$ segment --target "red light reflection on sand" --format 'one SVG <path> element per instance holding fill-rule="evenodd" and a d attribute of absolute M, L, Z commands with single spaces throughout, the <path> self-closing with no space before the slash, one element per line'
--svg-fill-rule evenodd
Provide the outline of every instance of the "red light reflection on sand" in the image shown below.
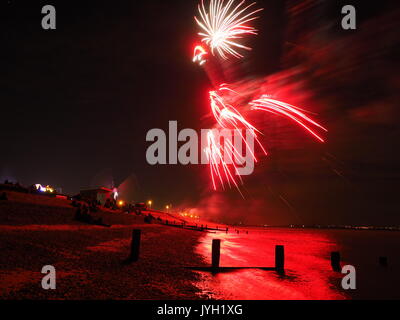
<path fill-rule="evenodd" d="M 210 263 L 211 243 L 213 238 L 221 238 L 221 266 L 232 267 L 274 267 L 274 255 L 275 245 L 281 244 L 285 246 L 285 276 L 281 276 L 273 271 L 266 271 L 258 269 L 247 269 L 226 273 L 219 273 L 215 275 L 201 272 L 203 279 L 198 285 L 204 293 L 209 293 L 210 297 L 217 299 L 253 299 L 258 300 L 279 299 L 318 299 L 327 300 L 348 298 L 339 288 L 342 275 L 331 271 L 330 262 L 330 252 L 338 249 L 336 244 L 321 232 L 317 230 L 271 229 L 249 229 L 249 235 L 242 231 L 239 235 L 232 232 L 228 233 L 205 234 L 196 250 Z"/>

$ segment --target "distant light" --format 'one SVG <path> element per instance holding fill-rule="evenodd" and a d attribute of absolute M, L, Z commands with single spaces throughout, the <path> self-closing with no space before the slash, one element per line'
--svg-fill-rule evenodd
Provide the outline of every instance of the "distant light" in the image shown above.
<path fill-rule="evenodd" d="M 54 188 L 53 188 L 48 185 L 45 187 L 44 187 L 40 184 L 35 184 L 36 189 L 41 192 L 45 192 L 52 193 L 54 192 Z"/>
<path fill-rule="evenodd" d="M 42 192 L 46 192 L 46 188 L 44 186 L 43 188 L 41 184 L 35 184 L 35 186 L 37 190 Z"/>
<path fill-rule="evenodd" d="M 121 201 L 118 201 L 119 206 L 120 206 L 124 205 L 124 201 L 120 200 Z"/>
<path fill-rule="evenodd" d="M 119 196 L 117 188 L 114 188 L 113 191 L 113 195 L 115 201 L 118 197 Z"/>

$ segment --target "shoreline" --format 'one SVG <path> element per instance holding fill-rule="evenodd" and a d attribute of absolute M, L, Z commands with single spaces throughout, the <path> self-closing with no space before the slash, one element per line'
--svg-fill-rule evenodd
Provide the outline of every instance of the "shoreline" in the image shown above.
<path fill-rule="evenodd" d="M 279 228 L 229 227 L 229 232 L 206 232 L 157 223 L 150 224 L 144 223 L 144 216 L 131 215 L 120 212 L 100 211 L 92 215 L 112 225 L 108 228 L 74 221 L 75 209 L 66 200 L 48 205 L 18 200 L 19 194 L 11 195 L 9 201 L 0 202 L 0 248 L 2 255 L 0 262 L 0 298 L 4 300 L 24 299 L 41 300 L 161 300 L 256 299 L 287 300 L 320 299 L 324 300 L 398 298 L 397 285 L 400 281 L 400 276 L 395 272 L 400 264 L 397 253 L 399 241 L 396 233 L 378 230 Z M 334 251 L 341 252 L 343 265 L 349 264 L 357 267 L 357 290 L 350 292 L 341 291 L 340 282 L 343 274 L 331 270 L 330 253 Z M 221 266 L 245 268 L 239 271 L 212 274 L 190 269 L 190 267 L 208 267 L 211 263 L 211 242 L 215 237 L 221 240 Z M 285 245 L 285 276 L 252 267 L 270 267 L 274 265 L 275 245 Z M 56 268 L 57 290 L 41 289 L 42 269 L 46 264 Z M 139 261 L 128 264 L 124 263 L 130 254 L 133 229 L 141 229 L 141 240 Z M 380 265 L 378 257 L 387 257 L 388 267 Z M 237 289 L 246 287 L 252 290 Z"/>
<path fill-rule="evenodd" d="M 95 214 L 117 227 L 106 228 L 84 224 L 73 220 L 74 208 L 65 206 L 49 207 L 43 216 L 43 207 L 30 204 L 8 201 L 0 203 L 0 249 L 2 253 L 0 264 L 0 298 L 5 300 L 14 299 L 68 299 L 72 300 L 89 299 L 167 300 L 186 299 L 193 300 L 202 299 L 201 292 L 194 284 L 200 279 L 199 275 L 185 267 L 204 265 L 203 257 L 195 252 L 201 233 L 185 229 L 171 228 L 156 224 L 144 224 L 142 217 L 130 216 L 120 213 L 99 212 Z M 142 233 L 139 261 L 128 265 L 123 264 L 130 251 L 132 229 L 141 229 Z M 52 265 L 56 268 L 57 286 L 56 290 L 45 290 L 41 288 L 41 281 L 44 276 L 41 272 L 43 265 Z"/>

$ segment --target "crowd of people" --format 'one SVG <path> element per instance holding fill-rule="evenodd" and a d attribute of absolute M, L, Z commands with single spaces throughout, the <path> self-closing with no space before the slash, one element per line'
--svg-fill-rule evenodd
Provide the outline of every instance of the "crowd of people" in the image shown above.
<path fill-rule="evenodd" d="M 71 205 L 76 208 L 75 216 L 75 220 L 91 224 L 101 225 L 106 226 L 110 226 L 103 223 L 102 219 L 100 218 L 97 219 L 92 216 L 92 213 L 98 212 L 101 204 L 98 200 L 91 199 L 83 199 L 80 197 L 75 197 L 72 201 Z M 119 206 L 116 200 L 111 198 L 107 198 L 104 204 L 104 208 L 115 210 L 121 210 L 121 211 L 129 214 L 134 213 L 137 215 L 142 215 L 141 209 L 132 204 L 128 203 Z M 145 222 L 150 223 L 155 218 L 150 214 L 146 217 Z"/>
<path fill-rule="evenodd" d="M 73 205 L 77 208 L 75 212 L 75 220 L 86 223 L 108 227 L 112 226 L 104 223 L 101 217 L 97 218 L 94 217 L 90 214 L 93 212 L 97 212 L 97 207 L 98 206 L 93 203 L 85 204 L 79 202 L 73 201 Z"/>

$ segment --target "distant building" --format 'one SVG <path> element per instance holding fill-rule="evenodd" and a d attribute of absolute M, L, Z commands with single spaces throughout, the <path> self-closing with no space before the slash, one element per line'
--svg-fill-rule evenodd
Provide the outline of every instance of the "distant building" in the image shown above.
<path fill-rule="evenodd" d="M 80 196 L 81 196 L 83 200 L 95 200 L 99 201 L 102 205 L 104 205 L 107 199 L 113 199 L 113 190 L 107 188 L 101 187 L 99 188 L 87 190 L 81 190 L 80 192 Z"/>

